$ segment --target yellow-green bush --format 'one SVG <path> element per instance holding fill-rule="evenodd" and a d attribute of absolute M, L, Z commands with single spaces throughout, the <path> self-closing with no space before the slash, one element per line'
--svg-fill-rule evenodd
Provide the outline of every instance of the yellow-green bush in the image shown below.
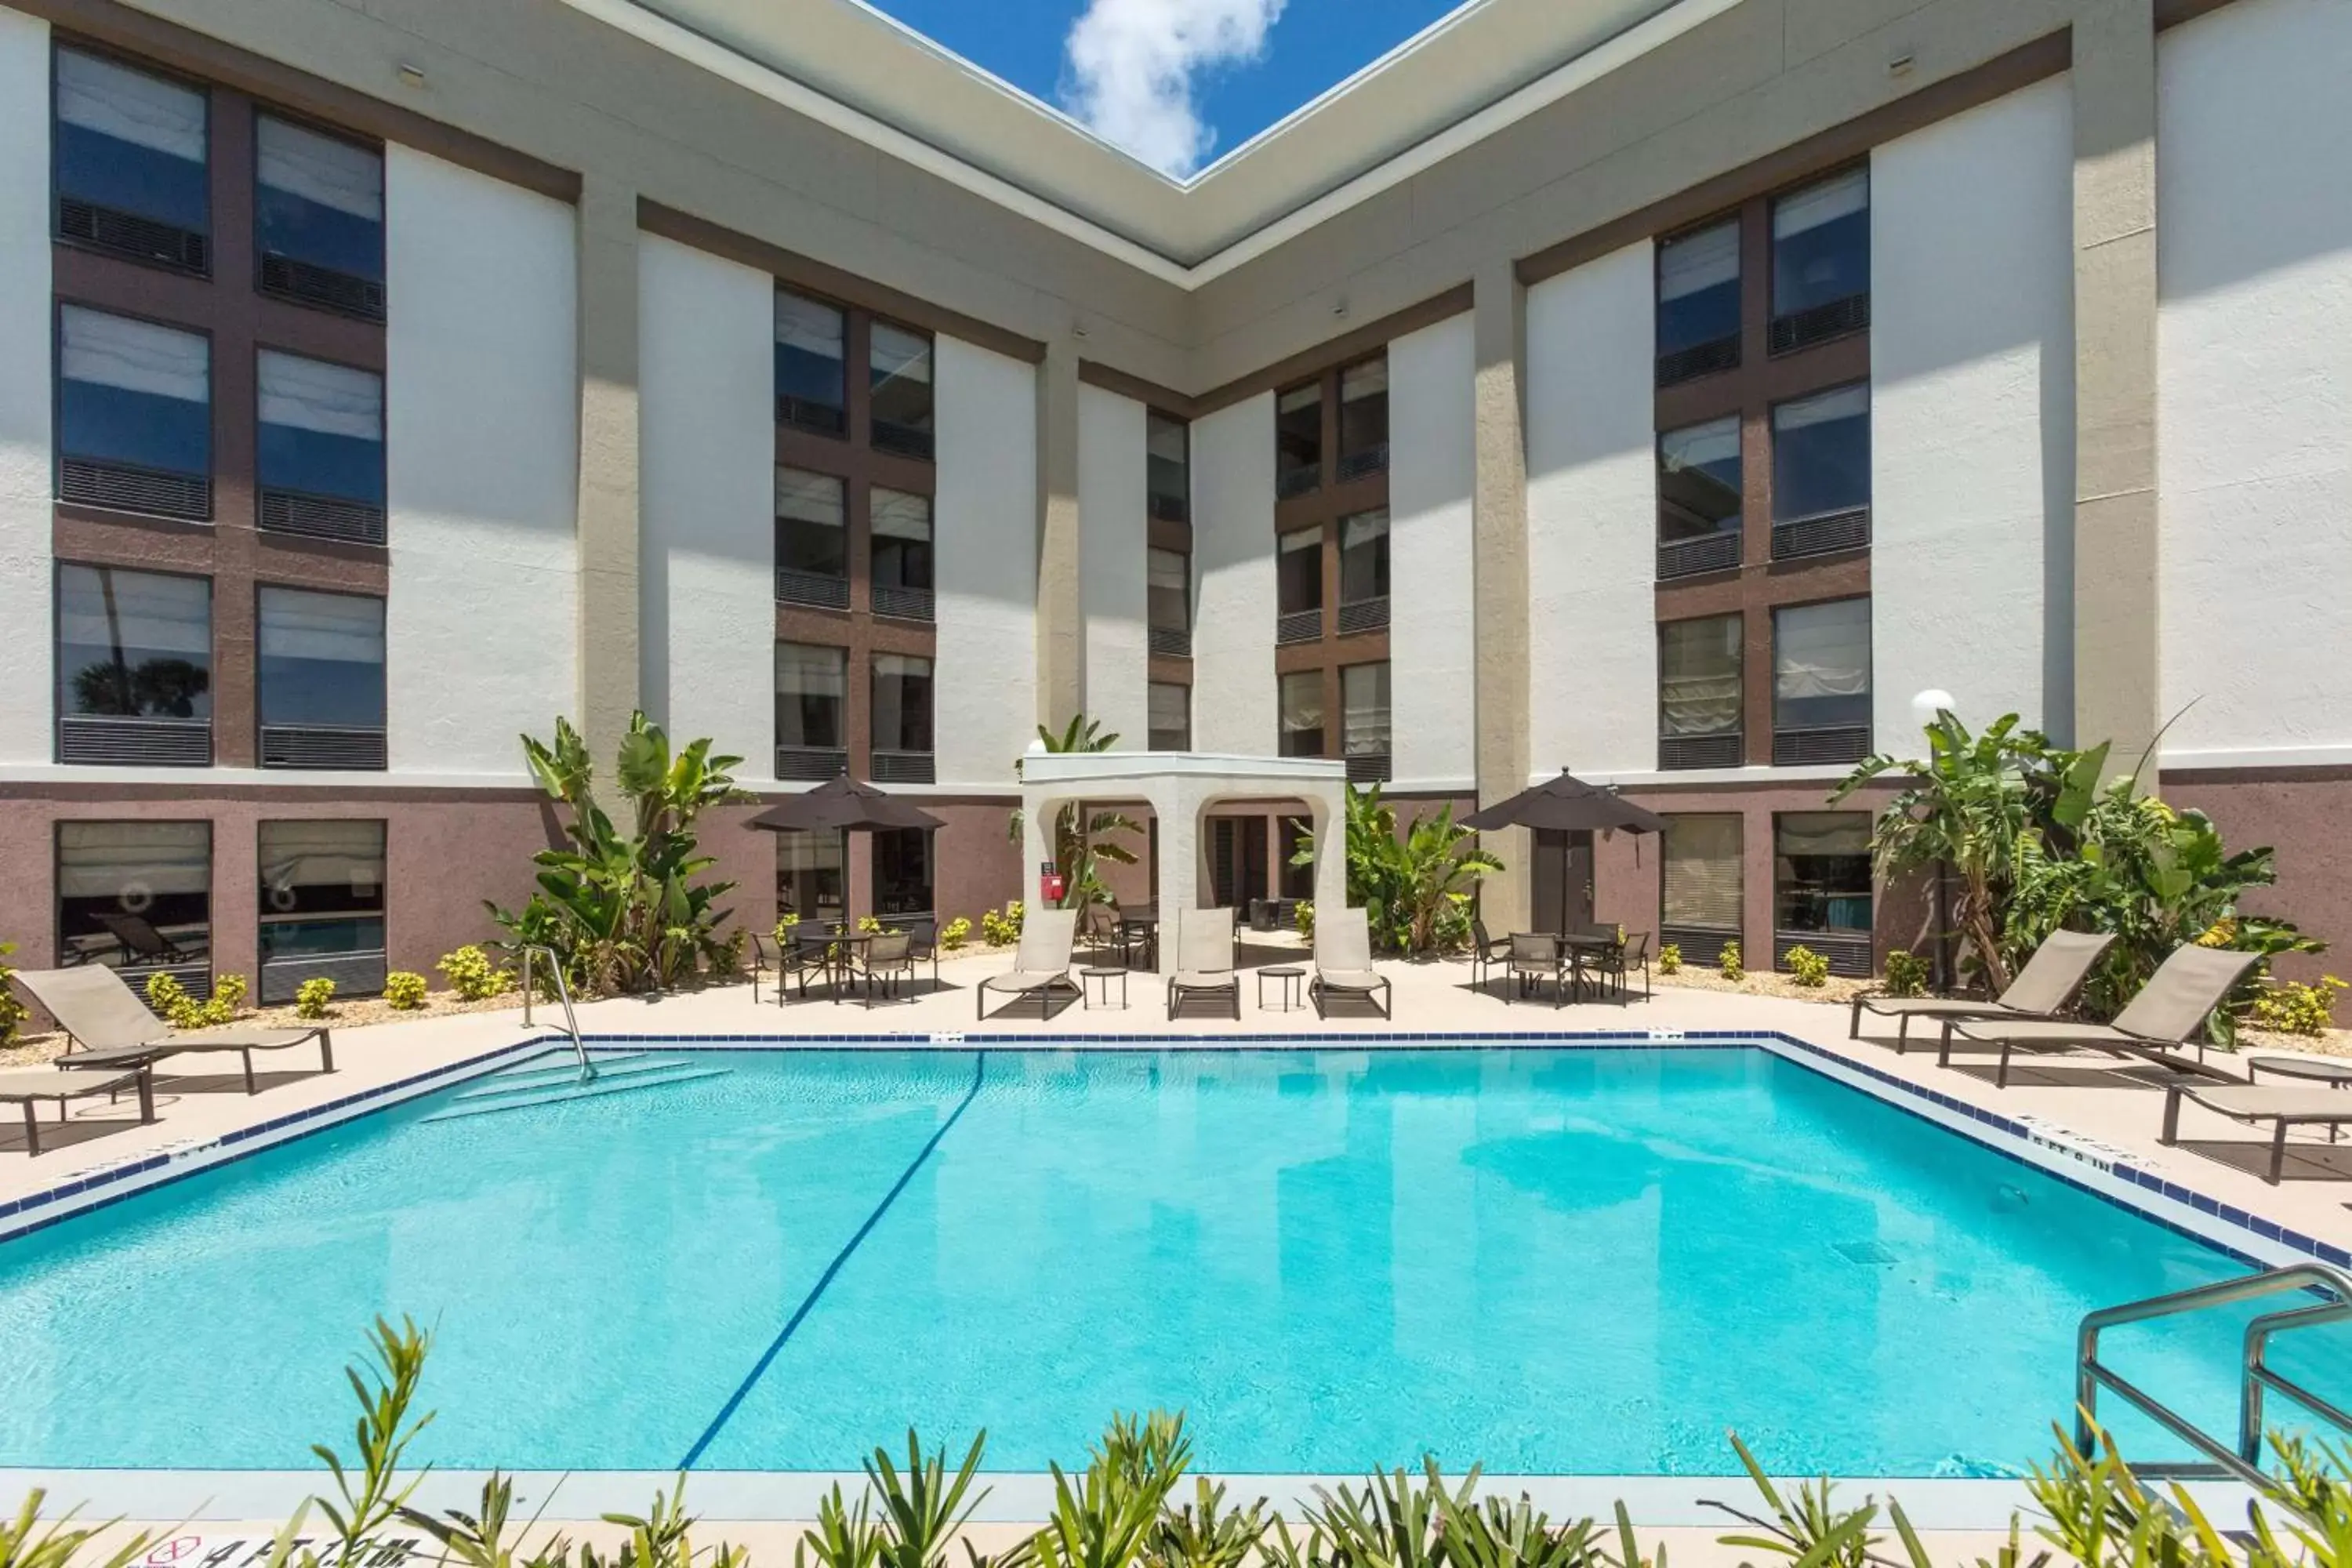
<path fill-rule="evenodd" d="M 1737 984 L 1744 980 L 1744 971 L 1740 944 L 1736 941 L 1724 942 L 1718 960 L 1718 972 L 1725 980 Z"/>
<path fill-rule="evenodd" d="M 2331 1026 L 2335 993 L 2346 988 L 2346 982 L 2328 974 L 2315 985 L 2270 978 L 2252 1001 L 2247 1021 L 2256 1027 L 2286 1034 L 2317 1037 Z"/>
<path fill-rule="evenodd" d="M 947 923 L 939 935 L 940 946 L 947 952 L 960 951 L 967 944 L 972 929 L 972 923 L 968 917 L 958 916 Z"/>
<path fill-rule="evenodd" d="M 1017 942 L 1021 933 L 1025 908 L 1020 900 L 1009 900 L 1001 912 L 994 910 L 984 910 L 981 919 L 982 938 L 989 946 L 999 947 Z"/>
<path fill-rule="evenodd" d="M 295 1005 L 297 1016 L 305 1019 L 316 1020 L 327 1017 L 336 988 L 334 981 L 327 976 L 316 976 L 300 983 L 297 989 Z"/>
<path fill-rule="evenodd" d="M 387 974 L 383 990 L 384 1000 L 394 1008 L 399 1010 L 414 1010 L 423 1007 L 427 993 L 427 982 L 423 974 L 413 972 L 393 972 Z"/>
<path fill-rule="evenodd" d="M 1927 960 L 1906 950 L 1896 949 L 1889 952 L 1886 957 L 1884 974 L 1885 994 L 1896 997 L 1916 997 L 1925 994 L 1928 977 L 1928 965 Z"/>
<path fill-rule="evenodd" d="M 0 1047 L 14 1042 L 29 1014 L 27 1006 L 16 997 L 10 984 L 14 972 L 4 961 L 17 948 L 14 942 L 0 942 Z"/>
<path fill-rule="evenodd" d="M 1824 985 L 1829 973 L 1829 959 L 1801 944 L 1789 950 L 1785 961 L 1794 984 L 1803 988 L 1817 988 Z"/>
<path fill-rule="evenodd" d="M 1678 973 L 1682 966 L 1683 957 L 1679 944 L 1669 942 L 1662 945 L 1657 957 L 1658 972 L 1662 974 L 1671 975 Z"/>
<path fill-rule="evenodd" d="M 225 973 L 215 976 L 210 998 L 199 1004 L 171 973 L 160 972 L 150 976 L 144 990 L 147 1005 L 174 1028 L 188 1029 L 224 1026 L 231 1021 L 245 1000 L 248 988 L 247 980 L 241 973 Z"/>
<path fill-rule="evenodd" d="M 511 972 L 494 963 L 480 945 L 467 944 L 443 957 L 437 965 L 460 1000 L 474 1001 L 496 996 L 512 988 L 514 982 Z"/>
<path fill-rule="evenodd" d="M 1312 942 L 1315 926 L 1315 909 L 1311 900 L 1300 900 L 1295 904 L 1295 922 L 1301 938 Z"/>

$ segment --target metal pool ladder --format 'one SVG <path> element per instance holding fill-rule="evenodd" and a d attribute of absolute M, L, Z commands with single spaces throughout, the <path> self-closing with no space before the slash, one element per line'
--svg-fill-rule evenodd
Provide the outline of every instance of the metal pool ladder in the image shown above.
<path fill-rule="evenodd" d="M 2301 1262 L 2099 1310 L 2084 1317 L 2078 1336 L 2076 1442 L 2088 1451 L 2099 1389 L 2106 1388 L 2206 1457 L 2206 1460 L 2134 1466 L 2146 1475 L 2181 1477 L 2228 1477 L 2259 1486 L 2266 1481 L 2260 1466 L 2264 1440 L 2263 1406 L 2266 1394 L 2277 1393 L 2344 1432 L 2352 1434 L 2352 1415 L 2267 1365 L 2269 1342 L 2280 1334 L 2352 1319 L 2352 1272 L 2323 1262 Z M 2098 1359 L 2100 1334 L 2109 1327 L 2215 1309 L 2290 1292 L 2320 1298 L 2263 1313 L 2247 1325 L 2242 1341 L 2240 1420 L 2234 1449 L 2130 1382 Z"/>
<path fill-rule="evenodd" d="M 523 996 L 523 1022 L 526 1027 L 532 1026 L 532 963 L 534 954 L 544 955 L 564 1015 L 564 1031 L 573 1046 L 580 1071 L 579 1082 L 585 1083 L 594 1079 L 598 1073 L 584 1047 L 562 963 L 551 948 L 538 944 L 526 944 L 521 947 L 521 985 Z"/>

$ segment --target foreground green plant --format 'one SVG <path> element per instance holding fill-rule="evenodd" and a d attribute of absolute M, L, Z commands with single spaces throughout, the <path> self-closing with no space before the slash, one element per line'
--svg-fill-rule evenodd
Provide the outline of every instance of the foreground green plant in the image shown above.
<path fill-rule="evenodd" d="M 972 929 L 972 923 L 968 917 L 959 916 L 949 921 L 940 933 L 940 943 L 943 950 L 950 952 L 961 951 L 968 943 Z"/>
<path fill-rule="evenodd" d="M 1884 994 L 1896 997 L 1916 997 L 1926 994 L 1929 971 L 1927 960 L 1904 949 L 1894 949 L 1886 956 L 1884 973 Z"/>
<path fill-rule="evenodd" d="M 459 999 L 467 1001 L 487 1000 L 514 988 L 513 972 L 494 963 L 481 946 L 469 943 L 441 958 L 437 966 Z"/>
<path fill-rule="evenodd" d="M 1002 912 L 992 909 L 984 910 L 981 918 L 981 927 L 984 942 L 990 947 L 1000 947 L 1018 942 L 1022 930 L 1024 910 L 1022 900 L 1008 900 Z"/>
<path fill-rule="evenodd" d="M 249 991 L 244 975 L 228 972 L 215 976 L 210 995 L 203 1002 L 196 1001 L 169 972 L 158 972 L 150 975 L 143 991 L 148 1006 L 177 1030 L 221 1026 L 232 1022 Z"/>
<path fill-rule="evenodd" d="M 2346 982 L 2328 974 L 2314 984 L 2271 979 L 2256 993 L 2249 1007 L 2247 1021 L 2261 1028 L 2281 1033 L 2316 1037 L 2324 1035 L 2332 1026 L 2332 1012 L 2336 992 L 2346 989 Z"/>
<path fill-rule="evenodd" d="M 1296 927 L 1302 940 L 1311 942 L 1314 935 L 1316 913 L 1313 902 L 1307 900 L 1300 900 L 1296 902 L 1294 917 Z"/>
<path fill-rule="evenodd" d="M 1657 957 L 1658 971 L 1661 974 L 1671 975 L 1678 973 L 1682 967 L 1683 956 L 1679 944 L 1669 942 L 1661 945 Z"/>
<path fill-rule="evenodd" d="M 323 1019 L 329 1016 L 336 988 L 335 982 L 330 977 L 317 976 L 302 982 L 297 988 L 295 1010 L 298 1016 L 309 1020 Z"/>
<path fill-rule="evenodd" d="M 1345 839 L 1348 903 L 1364 907 L 1374 944 L 1387 951 L 1421 955 L 1461 945 L 1470 935 L 1472 890 L 1479 878 L 1504 869 L 1502 861 L 1477 845 L 1475 833 L 1454 821 L 1450 803 L 1435 813 L 1417 816 L 1401 835 L 1394 809 L 1384 803 L 1378 784 L 1364 789 L 1346 785 Z M 1316 835 L 1303 831 L 1290 864 L 1309 868 L 1316 862 Z"/>
<path fill-rule="evenodd" d="M 38 1488 L 29 1492 L 13 1521 L 0 1521 L 0 1568 L 126 1568 L 143 1558 L 156 1542 L 156 1536 L 141 1531 L 119 1544 L 104 1558 L 84 1557 L 84 1548 L 112 1527 L 111 1523 L 77 1528 L 71 1511 L 57 1521 L 45 1521 L 42 1514 L 47 1493 Z"/>

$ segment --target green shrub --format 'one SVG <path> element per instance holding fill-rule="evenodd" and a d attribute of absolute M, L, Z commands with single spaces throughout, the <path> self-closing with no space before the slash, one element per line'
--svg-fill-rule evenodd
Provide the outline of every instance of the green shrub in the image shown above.
<path fill-rule="evenodd" d="M 793 934 L 802 918 L 797 912 L 787 911 L 779 918 L 773 931 L 773 937 L 780 948 L 788 948 L 793 943 Z"/>
<path fill-rule="evenodd" d="M 386 977 L 383 992 L 384 1000 L 395 1010 L 415 1010 L 424 1006 L 427 993 L 427 982 L 423 974 L 413 972 L 391 972 Z"/>
<path fill-rule="evenodd" d="M 1315 907 L 1311 900 L 1300 900 L 1295 905 L 1295 922 L 1301 938 L 1312 942 L 1315 925 Z"/>
<path fill-rule="evenodd" d="M 1790 948 L 1786 955 L 1786 964 L 1795 984 L 1806 988 L 1818 988 L 1825 984 L 1829 973 L 1829 960 L 1802 944 Z"/>
<path fill-rule="evenodd" d="M 17 998 L 10 984 L 14 972 L 4 961 L 17 949 L 14 942 L 0 942 L 0 1047 L 15 1041 L 22 1026 L 29 1016 L 29 1008 Z"/>
<path fill-rule="evenodd" d="M 2346 982 L 2328 974 L 2315 985 L 2270 978 L 2252 1000 L 2247 1022 L 2257 1027 L 2280 1033 L 2317 1037 L 2331 1026 L 2335 993 L 2346 988 Z"/>
<path fill-rule="evenodd" d="M 478 944 L 467 944 L 443 957 L 436 965 L 449 982 L 451 988 L 461 1000 L 477 1001 L 499 995 L 514 987 L 512 972 L 493 963 L 484 950 Z"/>
<path fill-rule="evenodd" d="M 1021 933 L 1025 908 L 1020 900 L 1009 900 L 1002 912 L 992 910 L 983 911 L 981 922 L 983 940 L 989 946 L 999 947 L 1017 942 Z"/>
<path fill-rule="evenodd" d="M 298 1016 L 311 1020 L 323 1019 L 329 1016 L 330 1006 L 336 989 L 333 979 L 324 976 L 318 976 L 301 982 L 297 989 L 295 1009 Z"/>
<path fill-rule="evenodd" d="M 1682 954 L 1679 944 L 1668 942 L 1662 945 L 1657 957 L 1658 973 L 1670 975 L 1678 973 L 1682 966 Z"/>
<path fill-rule="evenodd" d="M 706 944 L 703 953 L 707 973 L 713 979 L 731 979 L 742 973 L 750 933 L 744 928 L 737 927 L 717 941 Z"/>
<path fill-rule="evenodd" d="M 183 1026 L 182 1018 L 193 1012 L 195 1004 L 174 976 L 164 971 L 150 974 L 144 987 L 144 997 L 149 1009 L 175 1026 Z"/>
<path fill-rule="evenodd" d="M 188 1029 L 219 1026 L 230 1023 L 245 1000 L 249 986 L 244 975 L 232 973 L 216 975 L 209 999 L 199 1004 L 171 973 L 160 972 L 151 975 L 144 990 L 147 1005 L 174 1028 Z"/>
<path fill-rule="evenodd" d="M 1884 974 L 1885 994 L 1896 997 L 1916 997 L 1925 994 L 1928 977 L 1928 966 L 1926 959 L 1902 949 L 1889 951 L 1886 957 Z"/>
<path fill-rule="evenodd" d="M 1723 944 L 1718 960 L 1718 971 L 1725 980 L 1737 984 L 1745 980 L 1740 944 L 1736 941 L 1728 941 Z"/>
<path fill-rule="evenodd" d="M 901 928 L 887 925 L 878 916 L 868 914 L 860 917 L 856 923 L 856 929 L 860 933 L 867 935 L 898 934 Z"/>
<path fill-rule="evenodd" d="M 968 917 L 959 916 L 949 921 L 940 933 L 940 943 L 942 949 L 949 952 L 959 952 L 968 943 L 973 925 Z"/>

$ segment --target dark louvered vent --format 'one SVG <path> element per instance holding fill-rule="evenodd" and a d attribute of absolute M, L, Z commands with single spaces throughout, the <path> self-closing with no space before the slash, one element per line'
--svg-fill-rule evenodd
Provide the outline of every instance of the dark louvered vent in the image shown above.
<path fill-rule="evenodd" d="M 1773 738 L 1773 763 L 1782 766 L 1851 763 L 1860 761 L 1869 753 L 1871 732 L 1867 724 L 1776 730 Z"/>
<path fill-rule="evenodd" d="M 66 501 L 109 509 L 200 521 L 209 521 L 213 512 L 211 478 L 68 456 L 59 464 L 59 498 Z"/>
<path fill-rule="evenodd" d="M 931 590 L 875 584 L 872 590 L 872 608 L 875 616 L 917 622 L 931 622 L 936 618 L 934 595 Z"/>
<path fill-rule="evenodd" d="M 1345 756 L 1346 776 L 1349 782 L 1360 784 L 1388 782 L 1391 776 L 1391 756 L 1386 752 L 1372 753 L 1352 753 Z"/>
<path fill-rule="evenodd" d="M 212 730 L 209 719 L 166 719 L 67 714 L 58 720 L 58 760 L 63 763 L 85 765 L 138 765 L 209 767 L 212 762 Z"/>
<path fill-rule="evenodd" d="M 1278 646 L 1319 640 L 1322 634 L 1322 614 L 1319 608 L 1278 616 L 1276 639 Z"/>
<path fill-rule="evenodd" d="M 386 954 L 379 951 L 310 955 L 265 961 L 261 966 L 259 999 L 264 1005 L 294 1002 L 299 984 L 314 977 L 332 980 L 337 999 L 371 995 L 383 992 L 387 967 Z"/>
<path fill-rule="evenodd" d="M 1151 655 L 1176 658 L 1190 658 L 1192 651 L 1192 637 L 1190 629 L 1155 626 L 1149 630 L 1149 649 Z"/>
<path fill-rule="evenodd" d="M 1787 953 L 1791 948 L 1801 945 L 1828 959 L 1832 974 L 1865 979 L 1872 974 L 1872 940 L 1867 934 L 1817 932 L 1776 932 L 1774 940 L 1774 969 L 1787 969 Z M 1685 963 L 1690 960 L 1685 949 Z"/>
<path fill-rule="evenodd" d="M 1777 356 L 1867 328 L 1870 323 L 1870 295 L 1862 293 L 1785 316 L 1773 317 L 1769 324 L 1769 352 Z"/>
<path fill-rule="evenodd" d="M 1389 465 L 1390 447 L 1384 442 L 1360 451 L 1342 455 L 1339 461 L 1338 479 L 1343 482 L 1386 471 Z"/>
<path fill-rule="evenodd" d="M 193 962 L 175 963 L 126 965 L 117 966 L 114 973 L 144 1003 L 147 983 L 156 973 L 169 973 L 191 998 L 199 1002 L 209 1000 L 213 990 L 213 976 L 208 959 L 199 959 Z"/>
<path fill-rule="evenodd" d="M 776 747 L 775 776 L 780 780 L 824 782 L 836 777 L 847 772 L 847 752 L 845 749 L 785 745 Z"/>
<path fill-rule="evenodd" d="M 1742 363 L 1740 339 L 1736 333 L 1658 356 L 1655 361 L 1654 384 L 1661 388 L 1706 375 L 1737 368 Z"/>
<path fill-rule="evenodd" d="M 1390 623 L 1390 600 L 1386 595 L 1340 605 L 1338 613 L 1338 630 L 1340 636 L 1383 630 Z"/>
<path fill-rule="evenodd" d="M 69 197 L 62 197 L 59 202 L 58 232 L 60 238 L 125 258 L 201 275 L 208 270 L 210 252 L 206 235 Z"/>
<path fill-rule="evenodd" d="M 383 771 L 387 767 L 387 737 L 384 729 L 339 726 L 263 726 L 259 729 L 260 762 L 262 767 L 298 770 Z"/>
<path fill-rule="evenodd" d="M 383 283 L 283 256 L 267 255 L 261 260 L 259 291 L 269 296 L 373 321 L 385 320 L 385 290 Z"/>
<path fill-rule="evenodd" d="M 1741 563 L 1742 540 L 1739 531 L 1734 531 L 1702 537 L 1660 543 L 1657 548 L 1657 578 L 1662 581 L 1716 572 L 1737 570 Z"/>
<path fill-rule="evenodd" d="M 780 567 L 776 574 L 776 599 L 782 603 L 845 610 L 850 603 L 847 577 L 802 572 Z"/>
<path fill-rule="evenodd" d="M 1791 560 L 1868 548 L 1871 536 L 1871 510 L 1865 507 L 1776 524 L 1771 531 L 1774 560 Z"/>
<path fill-rule="evenodd" d="M 1743 734 L 1738 731 L 1723 733 L 1689 736 L 1661 736 L 1659 752 L 1661 770 L 1718 768 L 1737 768 L 1743 763 Z"/>
<path fill-rule="evenodd" d="M 871 444 L 875 449 L 913 458 L 929 461 L 934 457 L 934 436 L 931 430 L 878 419 L 872 420 Z"/>
<path fill-rule="evenodd" d="M 935 782 L 935 757 L 931 752 L 877 751 L 872 753 L 872 778 L 877 784 L 931 784 Z"/>
<path fill-rule="evenodd" d="M 822 435 L 838 437 L 845 434 L 845 411 L 838 405 L 809 399 L 789 394 L 778 394 L 776 400 L 776 417 L 779 424 Z"/>
<path fill-rule="evenodd" d="M 1156 493 L 1150 496 L 1150 515 L 1156 521 L 1181 523 L 1189 522 L 1189 497 Z"/>
<path fill-rule="evenodd" d="M 1320 468 L 1312 464 L 1284 469 L 1277 478 L 1277 499 L 1288 499 L 1313 492 L 1320 487 Z"/>
<path fill-rule="evenodd" d="M 1678 948 L 1682 963 L 1690 967 L 1713 968 L 1719 964 L 1722 949 L 1726 943 L 1739 940 L 1740 933 L 1734 930 L 1689 926 L 1666 925 L 1661 929 L 1661 944 L 1673 944 Z"/>
<path fill-rule="evenodd" d="M 345 500 L 267 488 L 260 492 L 259 525 L 265 531 L 311 538 L 380 546 L 386 542 L 385 514 L 382 507 Z"/>

